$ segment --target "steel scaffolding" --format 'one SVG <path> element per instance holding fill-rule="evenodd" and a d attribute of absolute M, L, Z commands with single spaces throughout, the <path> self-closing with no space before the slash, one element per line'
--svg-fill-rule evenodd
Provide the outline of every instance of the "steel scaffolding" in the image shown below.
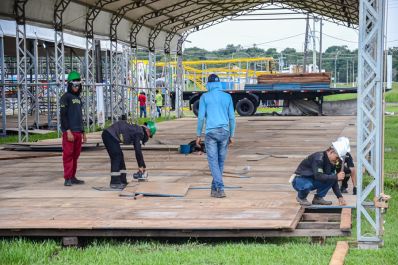
<path fill-rule="evenodd" d="M 26 37 L 25 10 L 25 7 L 27 0 L 17 0 L 15 3 L 15 12 L 17 17 L 16 22 L 16 44 L 17 66 L 17 81 L 18 85 L 17 89 L 18 97 L 18 138 L 19 142 L 29 142 L 28 125 L 28 119 L 29 99 L 27 83 L 27 60 Z"/>
<path fill-rule="evenodd" d="M 360 248 L 377 247 L 382 243 L 383 227 L 382 209 L 375 206 L 375 201 L 379 200 L 383 192 L 383 148 L 384 144 L 383 125 L 383 69 L 384 27 L 385 7 L 386 1 L 382 0 L 360 0 L 359 11 L 359 47 L 358 70 L 358 100 L 357 121 L 358 127 L 357 134 L 357 186 L 358 190 L 357 197 L 357 238 Z"/>
<path fill-rule="evenodd" d="M 156 95 L 156 56 L 155 51 L 149 51 L 148 73 L 148 93 L 150 112 L 150 117 L 152 121 L 156 118 L 157 114 L 155 97 Z"/>

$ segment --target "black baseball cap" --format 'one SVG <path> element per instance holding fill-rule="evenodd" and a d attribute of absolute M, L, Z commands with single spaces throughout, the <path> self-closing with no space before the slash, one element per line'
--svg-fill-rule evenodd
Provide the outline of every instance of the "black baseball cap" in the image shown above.
<path fill-rule="evenodd" d="M 220 81 L 219 77 L 215 74 L 210 74 L 208 78 L 208 82 L 220 82 Z"/>

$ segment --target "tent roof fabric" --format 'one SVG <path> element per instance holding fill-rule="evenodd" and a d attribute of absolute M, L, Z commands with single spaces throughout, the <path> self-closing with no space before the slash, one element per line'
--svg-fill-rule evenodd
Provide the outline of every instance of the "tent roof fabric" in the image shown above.
<path fill-rule="evenodd" d="M 359 0 L 321 0 L 287 1 L 245 0 L 26 0 L 25 11 L 26 23 L 54 28 L 54 14 L 55 6 L 62 2 L 70 2 L 63 13 L 62 27 L 66 31 L 77 35 L 86 36 L 91 24 L 94 36 L 108 37 L 112 36 L 120 41 L 131 43 L 131 39 L 135 37 L 138 46 L 147 47 L 152 45 L 157 49 L 163 49 L 166 38 L 171 41 L 171 45 L 175 45 L 182 34 L 200 30 L 221 22 L 249 12 L 261 9 L 271 4 L 305 14 L 309 13 L 322 18 L 354 28 L 358 23 Z M 15 19 L 14 2 L 23 0 L 1 0 L 0 5 L 0 18 Z M 92 19 L 89 24 L 87 17 Z M 129 34 L 134 29 L 133 34 Z"/>

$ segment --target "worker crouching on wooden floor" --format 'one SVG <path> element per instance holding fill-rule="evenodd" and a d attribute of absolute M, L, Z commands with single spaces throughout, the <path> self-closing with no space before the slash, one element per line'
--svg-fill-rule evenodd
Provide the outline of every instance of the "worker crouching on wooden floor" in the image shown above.
<path fill-rule="evenodd" d="M 111 176 L 110 187 L 114 189 L 123 189 L 127 184 L 127 179 L 126 177 L 127 173 L 123 153 L 120 144 L 121 142 L 126 145 L 133 144 L 139 172 L 139 176 L 146 174 L 146 167 L 141 149 L 141 144 L 145 144 L 148 140 L 148 138 L 152 138 L 156 131 L 156 126 L 154 122 L 150 121 L 141 126 L 134 124 L 129 124 L 127 121 L 123 120 L 114 123 L 108 128 L 103 131 L 102 136 L 103 141 L 111 160 Z"/>
<path fill-rule="evenodd" d="M 338 181 L 342 181 L 344 179 L 345 175 L 344 171 L 336 173 L 336 164 L 344 160 L 346 153 L 350 150 L 348 142 L 344 139 L 342 139 L 347 137 L 341 137 L 338 141 L 333 142 L 331 147 L 329 147 L 326 151 L 313 153 L 301 162 L 295 172 L 295 176 L 292 182 L 293 187 L 298 193 L 296 200 L 303 206 L 310 206 L 311 204 L 307 199 L 308 194 L 313 190 L 317 190 L 317 191 L 312 201 L 312 204 L 321 205 L 331 205 L 332 201 L 326 201 L 324 198 L 330 189 L 332 188 L 334 193 L 338 199 L 340 205 L 347 205 L 339 189 Z"/>

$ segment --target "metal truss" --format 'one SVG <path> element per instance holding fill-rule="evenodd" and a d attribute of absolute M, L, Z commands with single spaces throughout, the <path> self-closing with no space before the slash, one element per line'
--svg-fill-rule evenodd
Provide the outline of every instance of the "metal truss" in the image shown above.
<path fill-rule="evenodd" d="M 2 124 L 2 133 L 0 133 L 0 135 L 5 136 L 6 136 L 7 132 L 5 131 L 7 130 L 6 125 L 6 111 L 7 105 L 6 107 L 5 92 L 6 86 L 4 85 L 5 81 L 5 69 L 4 64 L 5 66 L 4 47 L 4 40 L 3 35 L 0 35 L 0 82 L 2 83 L 1 88 L 1 104 Z"/>
<path fill-rule="evenodd" d="M 40 113 L 39 96 L 41 87 L 39 87 L 38 76 L 39 76 L 38 61 L 38 39 L 36 38 L 30 43 L 34 46 L 30 48 L 33 50 L 33 54 L 27 50 L 27 54 L 30 58 L 30 64 L 27 70 L 29 72 L 31 72 L 32 68 L 33 68 L 34 77 L 31 77 L 31 79 L 35 84 L 33 88 L 31 86 L 31 91 L 28 90 L 28 92 L 31 96 L 32 101 L 30 106 L 29 113 L 33 113 L 34 115 L 34 123 L 37 129 L 39 129 L 40 117 Z"/>
<path fill-rule="evenodd" d="M 119 118 L 121 114 L 121 109 L 119 104 L 118 106 L 118 102 L 120 102 L 119 87 L 119 82 L 118 84 L 119 76 L 119 59 L 118 55 L 117 46 L 118 46 L 116 41 L 111 41 L 110 44 L 110 99 L 110 104 L 111 118 L 112 122 L 117 121 Z"/>
<path fill-rule="evenodd" d="M 130 109 L 128 113 L 129 113 L 129 120 L 134 123 L 138 123 L 138 88 L 138 80 L 137 59 L 137 50 L 136 48 L 132 48 L 130 49 L 129 58 L 129 66 L 130 72 L 129 70 L 130 77 L 129 75 L 130 84 L 129 84 L 131 88 L 130 89 L 129 97 L 130 101 L 129 105 Z"/>
<path fill-rule="evenodd" d="M 54 11 L 54 25 L 55 33 L 54 38 L 54 42 L 55 70 L 55 80 L 57 85 L 55 87 L 55 91 L 52 91 L 55 96 L 56 106 L 56 110 L 55 115 L 53 112 L 49 110 L 49 114 L 50 116 L 48 120 L 51 122 L 54 115 L 56 116 L 56 123 L 58 135 L 60 132 L 60 108 L 59 104 L 60 94 L 64 92 L 65 88 L 65 76 L 64 53 L 64 49 L 63 26 L 63 14 L 70 2 L 70 0 L 59 0 L 55 2 Z M 48 94 L 52 89 L 49 85 L 48 90 L 49 88 Z M 48 127 L 52 126 L 49 122 Z"/>
<path fill-rule="evenodd" d="M 120 79 L 122 83 L 120 88 L 121 100 L 120 104 L 121 106 L 121 114 L 127 117 L 128 110 L 129 108 L 128 93 L 129 67 L 129 62 L 130 54 L 129 56 L 130 47 L 123 45 L 122 49 L 121 60 L 120 58 L 121 75 Z"/>
<path fill-rule="evenodd" d="M 85 85 L 83 91 L 83 95 L 82 99 L 84 102 L 85 125 L 87 132 L 95 131 L 96 127 L 96 97 L 95 74 L 95 42 L 93 38 L 87 37 L 86 40 L 85 65 L 86 66 L 85 70 Z"/>
<path fill-rule="evenodd" d="M 130 32 L 130 39 L 131 45 L 133 48 L 137 48 L 137 36 L 139 32 L 145 23 L 147 21 L 154 18 L 161 16 L 165 16 L 177 10 L 192 6 L 199 3 L 209 3 L 209 0 L 203 1 L 192 0 L 188 0 L 186 1 L 180 2 L 155 11 L 144 15 L 139 18 L 136 22 L 132 24 Z M 178 20 L 175 18 L 170 18 L 174 21 L 173 22 Z M 150 49 L 150 51 L 154 52 L 154 49 Z"/>
<path fill-rule="evenodd" d="M 163 28 L 167 26 L 176 23 L 183 26 L 181 28 L 185 28 L 198 26 L 202 22 L 215 17 L 224 16 L 221 14 L 235 13 L 238 6 L 243 8 L 244 7 L 249 8 L 257 5 L 263 3 L 263 1 L 257 0 L 253 0 L 237 3 L 226 0 L 223 0 L 216 3 L 214 2 L 209 3 L 206 5 L 199 5 L 199 7 L 188 11 L 178 16 L 178 18 L 172 17 L 157 23 L 154 29 L 152 29 L 149 35 L 148 42 L 148 46 L 150 50 L 154 50 L 155 44 L 155 40 L 160 33 Z"/>
<path fill-rule="evenodd" d="M 165 80 L 164 84 L 164 96 L 165 94 L 164 103 L 164 108 L 165 115 L 164 115 L 166 118 L 170 118 L 171 100 L 170 94 L 173 83 L 173 75 L 170 60 L 171 62 L 170 55 L 171 54 L 165 53 L 164 58 L 165 63 L 164 70 L 164 76 Z"/>
<path fill-rule="evenodd" d="M 150 112 L 150 116 L 151 120 L 153 120 L 157 117 L 156 100 L 155 102 L 156 90 L 156 56 L 155 52 L 149 51 L 148 73 L 148 93 Z"/>
<path fill-rule="evenodd" d="M 86 22 L 85 26 L 86 36 L 88 38 L 94 38 L 94 22 L 97 17 L 103 8 L 107 5 L 115 1 L 113 0 L 97 0 L 97 1 L 93 7 L 89 8 L 89 9 L 86 16 Z"/>
<path fill-rule="evenodd" d="M 189 34 L 208 28 L 215 25 L 231 19 L 254 11 L 263 9 L 265 7 L 271 5 L 268 3 L 253 7 L 249 9 L 243 7 L 247 6 L 247 3 L 243 3 L 238 6 L 237 4 L 233 10 L 229 9 L 225 9 L 220 12 L 213 13 L 208 15 L 199 17 L 191 21 L 188 22 L 191 27 L 196 24 L 200 24 L 200 26 L 196 26 L 186 32 L 184 40 L 188 37 Z M 164 48 L 165 54 L 170 53 L 170 44 L 172 40 L 177 34 L 179 31 L 185 29 L 188 23 L 184 23 L 178 24 L 173 27 L 166 37 Z M 235 13 L 230 14 L 232 10 Z M 219 16 L 223 16 L 222 18 L 218 18 Z M 202 24 L 203 22 L 206 24 Z"/>
<path fill-rule="evenodd" d="M 95 75 L 94 71 L 95 65 L 95 59 L 94 52 L 95 54 L 94 26 L 94 22 L 97 17 L 103 8 L 107 5 L 115 1 L 112 0 L 97 0 L 94 6 L 90 7 L 86 15 L 86 22 L 85 26 L 86 36 L 86 63 L 85 61 L 86 69 L 86 86 L 85 90 L 86 94 L 84 100 L 87 101 L 85 105 L 86 126 L 88 130 L 95 130 L 96 110 L 95 112 L 96 104 L 96 98 Z M 109 111 L 111 112 L 111 116 L 113 121 L 113 111 L 112 84 L 109 90 L 109 98 L 107 95 L 108 93 L 105 93 L 105 115 L 109 115 Z M 111 64 L 111 74 L 110 76 L 112 80 L 112 61 Z M 108 92 L 108 87 L 106 87 L 104 91 Z M 112 43 L 111 45 L 111 55 L 112 53 Z M 107 74 L 107 68 L 106 71 Z"/>
<path fill-rule="evenodd" d="M 383 75 L 384 23 L 386 0 L 360 0 L 359 25 L 359 47 L 358 70 L 358 99 L 357 122 L 358 126 L 357 131 L 357 158 L 358 162 L 357 179 L 357 238 L 360 248 L 378 247 L 382 242 L 383 228 L 382 208 L 376 207 L 375 203 L 380 197 L 383 191 L 383 148 L 384 144 L 383 127 Z"/>
<path fill-rule="evenodd" d="M 289 9 L 298 13 L 306 14 L 311 13 L 317 14 L 316 16 L 323 19 L 337 24 L 341 24 L 350 27 L 356 27 L 358 24 L 358 18 L 357 14 L 358 6 L 358 1 L 345 1 L 323 0 L 291 1 L 275 1 L 274 5 L 284 8 Z"/>
<path fill-rule="evenodd" d="M 177 67 L 176 72 L 177 70 L 177 76 L 175 86 L 175 109 L 177 118 L 179 118 L 183 117 L 183 94 L 184 86 L 183 67 L 182 63 L 183 59 L 182 54 L 182 47 L 183 41 L 179 40 L 177 46 Z"/>
<path fill-rule="evenodd" d="M 105 113 L 105 117 L 107 120 L 110 116 L 111 118 L 111 100 L 110 93 L 111 89 L 110 78 L 110 59 L 108 55 L 108 51 L 105 52 L 104 65 L 104 76 L 107 83 L 104 88 L 104 101 Z"/>
<path fill-rule="evenodd" d="M 117 10 L 117 12 L 112 15 L 110 26 L 110 39 L 114 41 L 118 40 L 117 39 L 117 27 L 127 12 L 131 11 L 137 8 L 148 5 L 149 4 L 161 1 L 162 0 L 142 0 L 140 1 L 132 1 L 132 2 L 125 5 L 124 5 Z"/>
<path fill-rule="evenodd" d="M 17 89 L 18 95 L 18 142 L 29 142 L 28 125 L 28 121 L 29 99 L 27 83 L 27 60 L 26 37 L 25 12 L 25 6 L 28 0 L 15 0 L 14 7 L 14 11 L 16 15 L 16 44 L 17 66 L 17 81 L 18 85 Z"/>

